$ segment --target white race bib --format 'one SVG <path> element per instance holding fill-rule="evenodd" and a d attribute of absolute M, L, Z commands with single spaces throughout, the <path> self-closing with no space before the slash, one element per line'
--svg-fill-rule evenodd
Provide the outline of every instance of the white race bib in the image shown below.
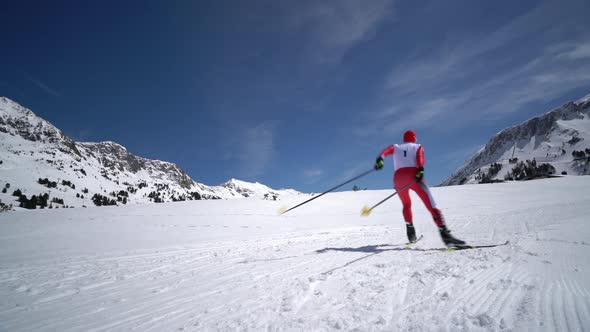
<path fill-rule="evenodd" d="M 394 170 L 396 171 L 401 168 L 408 167 L 418 167 L 417 162 L 417 156 L 418 150 L 422 145 L 415 143 L 404 143 L 402 144 L 394 144 L 394 152 L 393 156 L 394 166 Z"/>

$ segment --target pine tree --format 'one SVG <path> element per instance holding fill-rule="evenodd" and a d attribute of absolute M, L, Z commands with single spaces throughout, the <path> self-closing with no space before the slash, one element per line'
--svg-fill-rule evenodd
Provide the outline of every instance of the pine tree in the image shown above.
<path fill-rule="evenodd" d="M 46 193 L 41 196 L 40 197 L 40 206 L 43 207 L 47 207 L 48 205 L 49 195 L 50 194 Z"/>
<path fill-rule="evenodd" d="M 33 195 L 29 201 L 29 205 L 31 209 L 35 209 L 38 204 L 39 199 L 38 198 L 36 195 Z"/>

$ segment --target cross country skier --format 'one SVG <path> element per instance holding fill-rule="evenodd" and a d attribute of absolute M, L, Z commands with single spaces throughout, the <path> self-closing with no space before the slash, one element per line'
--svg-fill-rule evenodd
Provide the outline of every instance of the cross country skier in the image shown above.
<path fill-rule="evenodd" d="M 394 186 L 403 205 L 403 215 L 406 224 L 408 240 L 412 243 L 416 241 L 416 235 L 413 220 L 411 206 L 411 200 L 409 190 L 403 190 L 405 186 L 414 191 L 421 199 L 429 211 L 432 215 L 434 221 L 438 227 L 443 241 L 447 246 L 458 245 L 464 245 L 465 242 L 452 236 L 446 226 L 441 212 L 436 206 L 434 200 L 424 179 L 424 166 L 425 164 L 424 153 L 422 145 L 416 143 L 416 135 L 414 131 L 409 130 L 404 133 L 403 138 L 404 143 L 391 145 L 384 149 L 376 160 L 375 169 L 378 170 L 382 169 L 384 165 L 384 157 L 393 155 L 394 165 Z"/>

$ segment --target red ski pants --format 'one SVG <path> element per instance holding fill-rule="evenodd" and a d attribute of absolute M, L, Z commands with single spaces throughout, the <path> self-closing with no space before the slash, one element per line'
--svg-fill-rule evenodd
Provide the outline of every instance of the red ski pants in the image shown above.
<path fill-rule="evenodd" d="M 436 208 L 436 204 L 424 179 L 419 182 L 416 182 L 415 177 L 419 169 L 413 167 L 399 168 L 394 174 L 394 186 L 403 205 L 403 215 L 406 223 L 413 224 L 413 218 L 411 206 L 410 190 L 412 190 L 417 194 L 431 214 L 433 219 L 437 226 L 441 227 L 445 224 L 443 216 L 440 210 Z M 402 189 L 403 187 L 411 183 L 409 188 Z"/>

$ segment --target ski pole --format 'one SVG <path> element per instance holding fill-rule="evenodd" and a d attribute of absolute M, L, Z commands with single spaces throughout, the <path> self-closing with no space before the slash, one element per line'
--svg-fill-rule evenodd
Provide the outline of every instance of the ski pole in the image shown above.
<path fill-rule="evenodd" d="M 338 188 L 342 187 L 342 186 L 362 177 L 374 171 L 375 171 L 375 169 L 371 169 L 359 175 L 358 175 L 351 179 L 332 188 L 297 205 L 283 211 L 279 209 L 279 214 L 284 214 L 289 211 L 294 209 L 307 203 L 324 195 Z"/>
<path fill-rule="evenodd" d="M 388 196 L 373 206 L 369 208 L 366 206 L 362 208 L 361 213 L 362 216 L 369 216 L 372 210 L 386 201 L 397 194 L 410 187 L 414 182 L 411 182 Z M 414 181 L 418 183 L 418 180 Z"/>

